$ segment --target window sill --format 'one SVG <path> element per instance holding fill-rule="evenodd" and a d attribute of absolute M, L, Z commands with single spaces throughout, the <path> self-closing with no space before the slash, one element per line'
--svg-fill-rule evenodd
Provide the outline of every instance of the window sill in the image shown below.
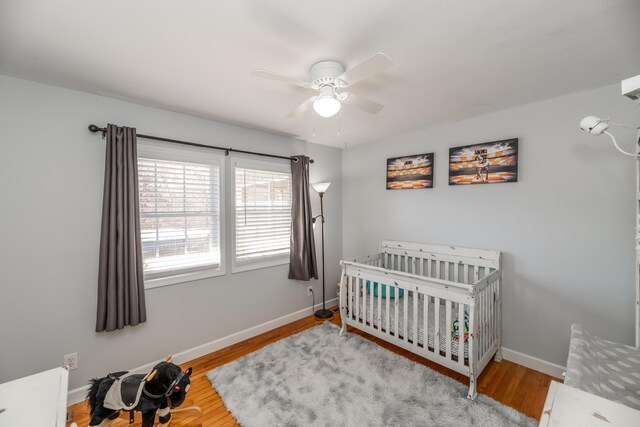
<path fill-rule="evenodd" d="M 232 267 L 232 273 L 239 273 L 254 270 L 266 268 L 280 265 L 284 265 L 289 264 L 289 255 L 284 256 L 286 257 L 281 257 L 264 260 L 258 260 L 244 263 L 240 264 L 234 264 Z"/>
<path fill-rule="evenodd" d="M 222 269 L 207 269 L 205 270 L 195 271 L 179 274 L 169 276 L 150 279 L 145 279 L 145 290 L 189 282 L 209 278 L 225 275 L 225 271 Z"/>

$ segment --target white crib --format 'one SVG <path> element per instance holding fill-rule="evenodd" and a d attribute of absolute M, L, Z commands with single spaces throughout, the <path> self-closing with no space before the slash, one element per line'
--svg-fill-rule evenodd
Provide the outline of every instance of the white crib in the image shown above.
<path fill-rule="evenodd" d="M 496 361 L 501 360 L 501 253 L 497 251 L 382 240 L 379 247 L 379 253 L 341 261 L 342 270 L 340 286 L 340 311 L 343 325 L 340 334 L 345 333 L 347 324 L 469 377 L 470 381 L 468 398 L 474 399 L 476 395 L 476 380 L 494 355 Z M 458 321 L 458 336 L 454 337 L 452 326 L 455 320 L 468 318 L 468 332 L 463 341 L 463 350 L 459 344 L 464 330 Z M 378 297 L 391 293 L 395 292 L 395 298 Z M 399 297 L 400 289 L 405 294 Z"/>

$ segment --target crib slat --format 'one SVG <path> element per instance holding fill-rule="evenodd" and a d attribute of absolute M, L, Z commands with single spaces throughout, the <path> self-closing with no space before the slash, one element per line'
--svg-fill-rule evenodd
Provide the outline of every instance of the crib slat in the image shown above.
<path fill-rule="evenodd" d="M 440 354 L 440 321 L 439 317 L 440 309 L 440 298 L 434 296 L 434 350 L 435 354 Z"/>
<path fill-rule="evenodd" d="M 377 310 L 377 318 L 378 330 L 381 331 L 383 326 L 382 323 L 382 312 L 381 308 L 383 291 L 383 284 L 379 282 L 378 287 L 378 294 L 377 301 L 378 305 Z M 387 294 L 387 298 L 388 300 L 388 296 Z"/>
<path fill-rule="evenodd" d="M 496 310 L 497 302 L 496 285 L 497 281 L 492 282 L 492 295 L 491 297 L 493 302 L 492 311 L 493 334 L 493 342 L 497 341 L 497 329 Z"/>
<path fill-rule="evenodd" d="M 402 317 L 403 321 L 403 340 L 408 343 L 408 333 L 407 335 L 408 327 L 408 308 L 409 290 L 405 290 L 405 294 L 403 298 L 403 313 Z"/>
<path fill-rule="evenodd" d="M 449 262 L 444 262 L 445 272 L 445 280 L 450 280 L 450 271 L 452 264 Z"/>
<path fill-rule="evenodd" d="M 418 305 L 419 295 L 416 291 L 412 292 L 413 296 L 413 344 L 415 348 L 418 348 L 418 329 L 419 331 L 418 324 Z"/>
<path fill-rule="evenodd" d="M 399 310 L 400 312 L 398 293 L 398 289 L 397 286 L 394 290 L 395 294 L 394 303 L 394 326 L 393 330 L 396 338 L 399 339 L 399 325 L 398 327 L 399 319 Z"/>
<path fill-rule="evenodd" d="M 497 342 L 497 319 L 496 312 L 497 300 L 497 296 L 496 289 L 497 281 L 494 281 L 491 286 L 492 291 L 491 294 L 491 298 L 493 302 L 492 309 L 492 326 L 493 324 L 492 345 L 496 340 Z"/>
<path fill-rule="evenodd" d="M 486 355 L 491 345 L 491 330 L 489 326 L 490 318 L 489 314 L 491 313 L 490 308 L 491 300 L 489 299 L 490 291 L 488 285 L 484 290 L 484 326 L 487 331 L 484 335 L 485 335 L 484 340 L 484 352 Z"/>
<path fill-rule="evenodd" d="M 482 327 L 482 319 L 483 303 L 482 294 L 481 292 L 477 295 L 476 318 L 477 319 L 476 326 L 476 331 L 477 335 L 476 337 L 476 341 L 477 355 L 479 361 L 482 355 L 482 350 L 483 344 L 482 340 L 485 332 Z"/>
<path fill-rule="evenodd" d="M 489 329 L 489 333 L 487 335 L 487 339 L 489 343 L 486 348 L 490 348 L 493 343 L 493 281 L 487 287 L 487 302 L 488 300 L 487 309 L 487 329 Z"/>
<path fill-rule="evenodd" d="M 468 284 L 469 284 L 469 265 L 467 264 L 465 264 L 463 270 L 464 278 L 463 283 Z"/>
<path fill-rule="evenodd" d="M 372 282 L 370 285 L 369 297 L 370 301 L 369 307 L 370 315 L 370 325 L 372 328 L 375 326 L 374 319 L 374 285 Z M 378 291 L 380 291 L 380 282 L 378 282 Z"/>
<path fill-rule="evenodd" d="M 385 306 L 386 320 L 385 330 L 387 334 L 391 334 L 390 327 L 390 299 L 389 295 L 390 289 L 389 285 L 385 285 L 384 284 L 387 297 L 385 302 L 386 308 Z"/>
<path fill-rule="evenodd" d="M 423 297 L 423 307 L 424 305 L 423 312 L 423 346 L 424 350 L 428 352 L 429 350 L 428 342 L 429 334 L 429 296 L 425 294 Z"/>
<path fill-rule="evenodd" d="M 488 288 L 487 287 L 482 291 L 483 295 L 483 325 L 484 330 L 483 335 L 483 357 L 488 350 L 489 343 L 488 326 Z"/>
<path fill-rule="evenodd" d="M 494 330 L 493 333 L 493 338 L 494 342 L 498 340 L 498 329 L 497 310 L 498 304 L 497 281 L 492 282 L 492 299 L 494 302 L 492 311 L 493 325 Z"/>
<path fill-rule="evenodd" d="M 451 358 L 451 351 L 452 345 L 451 341 L 452 337 L 451 331 L 452 317 L 452 305 L 451 300 L 447 299 L 445 303 L 445 316 L 446 320 L 445 327 L 445 346 L 446 356 L 449 361 Z"/>
<path fill-rule="evenodd" d="M 359 304 L 360 298 L 360 285 L 361 279 L 356 278 L 355 282 L 356 282 L 355 298 L 356 304 L 355 302 L 356 309 L 355 314 L 356 312 L 356 322 L 360 323 L 360 308 Z"/>
<path fill-rule="evenodd" d="M 363 325 L 366 325 L 367 321 L 367 292 L 366 285 L 367 281 L 363 279 L 360 279 L 362 284 L 362 296 L 361 300 L 362 306 L 362 321 Z M 369 282 L 369 283 L 370 288 L 373 284 Z"/>
<path fill-rule="evenodd" d="M 482 357 L 484 352 L 483 349 L 483 340 L 485 332 L 482 322 L 483 304 L 484 306 L 483 296 L 481 292 L 479 296 L 480 298 L 480 310 L 478 314 L 479 333 L 478 344 L 479 342 L 478 351 L 479 349 L 478 356 L 478 360 L 481 360 Z"/>
<path fill-rule="evenodd" d="M 485 339 L 486 344 L 485 345 L 485 353 L 489 351 L 489 347 L 491 347 L 492 340 L 491 339 L 491 297 L 491 287 L 487 286 L 484 290 L 485 308 L 486 312 L 484 315 L 487 331 Z"/>
<path fill-rule="evenodd" d="M 485 315 L 487 332 L 485 340 L 486 342 L 486 348 L 485 352 L 488 352 L 490 347 L 493 342 L 492 337 L 491 311 L 492 304 L 491 297 L 491 289 L 489 285 L 485 289 L 486 312 Z"/>
<path fill-rule="evenodd" d="M 354 311 L 353 279 L 352 276 L 347 276 L 348 294 L 348 309 L 349 319 L 353 319 Z"/>
<path fill-rule="evenodd" d="M 482 325 L 483 330 L 482 335 L 483 348 L 482 357 L 488 349 L 488 338 L 487 315 L 488 311 L 487 288 L 482 291 L 483 299 Z"/>
<path fill-rule="evenodd" d="M 436 273 L 435 277 L 439 279 L 441 279 L 441 265 L 440 267 L 441 262 L 439 260 L 435 260 L 436 264 L 435 269 L 436 267 Z"/>
<path fill-rule="evenodd" d="M 454 263 L 454 281 L 458 283 L 460 283 L 459 276 L 460 264 L 458 264 Z"/>
<path fill-rule="evenodd" d="M 459 302 L 458 307 L 458 363 L 462 369 L 464 366 L 465 359 L 464 356 L 465 328 L 464 313 L 465 305 Z"/>
<path fill-rule="evenodd" d="M 478 314 L 479 322 L 479 336 L 478 340 L 479 346 L 478 344 L 479 352 L 478 358 L 480 361 L 484 353 L 485 340 L 485 336 L 486 332 L 484 325 L 484 317 L 485 307 L 484 292 L 480 292 L 479 297 L 480 304 L 479 305 L 479 316 Z"/>

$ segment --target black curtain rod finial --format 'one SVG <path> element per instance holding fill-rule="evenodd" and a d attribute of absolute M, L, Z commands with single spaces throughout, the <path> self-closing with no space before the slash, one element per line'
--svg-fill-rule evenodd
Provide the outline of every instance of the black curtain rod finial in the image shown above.
<path fill-rule="evenodd" d="M 92 124 L 88 126 L 88 130 L 93 133 L 101 132 L 105 133 L 107 130 L 105 126 L 105 128 L 101 128 L 94 124 Z"/>

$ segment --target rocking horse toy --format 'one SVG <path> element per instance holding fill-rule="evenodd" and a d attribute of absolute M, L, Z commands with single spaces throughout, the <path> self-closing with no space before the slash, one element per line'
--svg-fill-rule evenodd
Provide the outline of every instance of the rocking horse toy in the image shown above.
<path fill-rule="evenodd" d="M 90 427 L 97 426 L 102 427 L 107 426 L 124 411 L 128 411 L 130 415 L 130 425 L 134 419 L 134 412 L 142 412 L 142 427 L 153 427 L 156 413 L 158 411 L 160 427 L 168 426 L 172 416 L 171 408 L 176 408 L 183 404 L 190 386 L 191 367 L 184 371 L 177 365 L 170 362 L 172 357 L 169 356 L 155 366 L 149 374 L 133 374 L 126 371 L 112 373 L 103 378 L 90 380 L 91 387 L 87 395 L 90 408 Z M 191 411 L 202 413 L 199 407 L 194 406 L 177 410 L 172 413 Z"/>

